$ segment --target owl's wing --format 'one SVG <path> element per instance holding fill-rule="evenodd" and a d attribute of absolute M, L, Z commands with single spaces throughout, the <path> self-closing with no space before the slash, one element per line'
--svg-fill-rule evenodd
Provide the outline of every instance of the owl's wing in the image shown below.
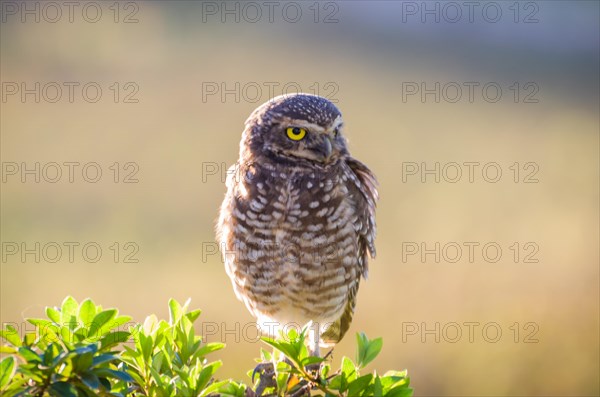
<path fill-rule="evenodd" d="M 375 176 L 366 165 L 355 159 L 348 159 L 347 163 L 352 173 L 350 176 L 352 183 L 348 184 L 349 193 L 355 204 L 356 211 L 356 215 L 354 223 L 355 229 L 359 235 L 359 259 L 363 276 L 366 278 L 368 273 L 368 254 L 371 258 L 375 258 L 376 252 L 374 241 L 376 233 L 375 212 L 378 198 L 377 181 Z"/>
<path fill-rule="evenodd" d="M 355 204 L 356 214 L 354 221 L 354 227 L 359 235 L 358 248 L 357 254 L 362 275 L 366 278 L 368 271 L 368 254 L 373 259 L 376 254 L 374 242 L 376 233 L 375 216 L 376 203 L 378 199 L 377 179 L 367 166 L 355 159 L 351 159 L 346 162 L 349 167 L 347 174 L 349 180 L 348 187 L 349 194 Z M 349 291 L 347 304 L 340 318 L 332 324 L 321 336 L 324 346 L 339 342 L 348 330 L 353 317 L 356 301 L 356 296 L 360 281 L 359 275 Z"/>

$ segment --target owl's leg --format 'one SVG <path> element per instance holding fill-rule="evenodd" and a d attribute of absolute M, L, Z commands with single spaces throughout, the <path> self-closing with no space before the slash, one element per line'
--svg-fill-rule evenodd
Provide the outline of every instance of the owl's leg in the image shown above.
<path fill-rule="evenodd" d="M 308 345 L 310 356 L 321 357 L 320 352 L 320 337 L 322 334 L 322 328 L 311 328 L 309 335 L 309 345 Z M 322 362 L 320 362 L 309 364 L 305 367 L 306 370 L 314 375 L 318 378 L 322 377 L 322 372 L 321 372 L 323 363 L 330 359 L 333 353 L 333 349 L 325 354 L 322 358 Z"/>
<path fill-rule="evenodd" d="M 309 345 L 308 343 L 309 353 L 311 356 L 320 357 L 320 339 L 321 329 L 318 323 L 314 322 L 311 326 L 309 330 Z M 304 368 L 308 371 L 314 374 L 320 374 L 321 364 L 319 361 L 318 363 L 309 364 Z"/>
<path fill-rule="evenodd" d="M 310 355 L 313 356 L 320 357 L 320 328 L 318 323 L 313 323 L 309 332 L 309 345 Z"/>

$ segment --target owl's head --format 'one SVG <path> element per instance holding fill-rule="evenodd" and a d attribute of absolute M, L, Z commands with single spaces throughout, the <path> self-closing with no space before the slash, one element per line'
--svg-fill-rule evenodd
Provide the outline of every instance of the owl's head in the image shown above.
<path fill-rule="evenodd" d="M 335 105 L 325 98 L 315 95 L 299 93 L 279 96 L 274 98 L 257 108 L 246 121 L 246 127 L 242 136 L 240 152 L 242 158 L 253 158 L 265 156 L 275 161 L 307 161 L 324 165 L 333 163 L 338 159 L 348 155 L 345 138 L 342 133 L 343 124 L 341 113 Z"/>

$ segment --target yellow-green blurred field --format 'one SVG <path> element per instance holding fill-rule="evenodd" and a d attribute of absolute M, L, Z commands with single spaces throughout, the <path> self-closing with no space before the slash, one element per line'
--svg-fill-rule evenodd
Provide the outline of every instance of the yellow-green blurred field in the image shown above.
<path fill-rule="evenodd" d="M 370 265 L 370 278 L 361 285 L 352 331 L 334 351 L 334 361 L 354 353 L 356 331 L 385 338 L 383 353 L 373 365 L 377 370 L 408 369 L 417 395 L 478 396 L 590 396 L 599 394 L 599 219 L 598 2 L 540 2 L 537 24 L 402 24 L 397 2 L 339 2 L 338 23 L 315 24 L 310 16 L 296 24 L 284 20 L 222 23 L 217 15 L 204 22 L 200 2 L 138 2 L 137 23 L 117 23 L 104 3 L 105 18 L 94 24 L 83 20 L 33 23 L 11 16 L 1 23 L 1 78 L 5 95 L 8 83 L 62 82 L 97 83 L 104 91 L 97 103 L 87 103 L 76 88 L 73 104 L 64 95 L 57 103 L 16 95 L 4 96 L 1 105 L 1 150 L 3 170 L 1 205 L 1 321 L 22 324 L 22 318 L 42 316 L 45 305 L 58 305 L 66 295 L 88 298 L 141 320 L 151 312 L 166 318 L 168 298 L 192 299 L 192 306 L 202 308 L 206 331 L 218 325 L 219 332 L 208 339 L 225 341 L 223 375 L 245 380 L 260 344 L 242 336 L 254 336 L 251 316 L 235 297 L 218 255 L 205 255 L 207 244 L 214 243 L 214 224 L 225 189 L 221 175 L 206 175 L 207 166 L 227 167 L 235 161 L 244 120 L 253 109 L 268 98 L 268 84 L 275 83 L 274 94 L 290 82 L 309 92 L 332 93 L 343 113 L 352 154 L 370 166 L 379 177 L 381 198 L 378 208 L 378 256 Z M 503 98 L 494 104 L 478 96 L 453 102 L 401 95 L 406 83 L 497 82 L 503 89 Z M 87 183 L 77 171 L 71 184 L 65 175 L 56 184 L 4 174 L 7 163 L 34 163 L 97 162 L 104 173 L 98 183 Z M 55 242 L 98 243 L 103 249 L 99 262 L 85 261 L 77 248 L 71 264 L 65 252 L 56 263 L 6 254 L 6 243 L 28 244 Z M 497 243 L 502 249 L 501 259 L 490 264 L 476 248 L 473 263 L 468 260 L 466 247 L 457 263 L 414 255 L 403 258 L 408 242 L 434 247 L 435 243 Z M 402 175 L 407 162 L 433 164 L 479 162 L 472 184 L 465 175 L 456 183 Z M 250 87 L 244 96 L 202 95 L 209 82 L 232 89 L 236 84 L 263 87 L 259 101 Z M 537 84 L 537 103 L 516 102 L 509 87 L 515 82 Z M 122 169 L 116 184 L 111 164 L 137 163 L 137 183 L 121 183 L 128 170 Z M 504 174 L 497 183 L 486 182 L 480 173 L 483 165 L 496 162 Z M 139 103 L 123 103 L 127 81 L 136 84 Z M 136 243 L 138 263 L 123 263 L 126 242 Z M 526 162 L 537 164 L 536 183 L 523 183 Z M 537 245 L 536 263 L 523 263 L 528 241 Z M 520 164 L 519 182 L 514 183 L 513 163 Z M 109 86 L 119 81 L 117 104 Z M 110 246 L 120 243 L 118 264 Z M 466 323 L 477 323 L 470 341 Z M 513 243 L 519 242 L 519 260 L 515 263 Z M 503 334 L 491 342 L 498 327 Z"/>

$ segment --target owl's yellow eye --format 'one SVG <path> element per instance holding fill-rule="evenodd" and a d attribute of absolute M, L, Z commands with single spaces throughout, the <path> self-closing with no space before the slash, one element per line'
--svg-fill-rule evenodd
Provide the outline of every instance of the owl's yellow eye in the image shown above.
<path fill-rule="evenodd" d="M 296 141 L 302 140 L 305 136 L 306 134 L 306 130 L 302 128 L 296 127 L 288 127 L 286 131 L 288 137 L 293 140 Z"/>

